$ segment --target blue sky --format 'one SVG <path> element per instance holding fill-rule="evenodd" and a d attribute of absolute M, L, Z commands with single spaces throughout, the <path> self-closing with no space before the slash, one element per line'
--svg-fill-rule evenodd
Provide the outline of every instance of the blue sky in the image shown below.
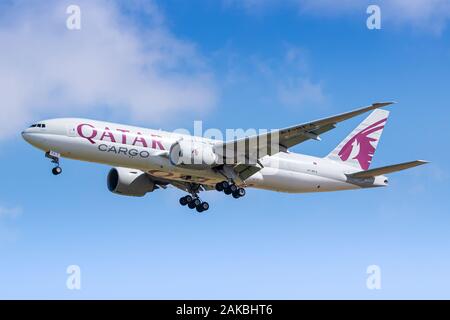
<path fill-rule="evenodd" d="M 0 298 L 52 298 L 73 299 L 96 298 L 211 299 L 220 298 L 295 299 L 303 298 L 338 299 L 449 298 L 450 242 L 450 202 L 448 196 L 448 141 L 450 52 L 449 7 L 446 1 L 381 1 L 382 30 L 367 30 L 366 1 L 348 1 L 339 6 L 333 1 L 219 1 L 131 1 L 87 1 L 55 2 L 7 1 L 0 5 L 0 94 L 3 98 L 1 126 L 0 157 L 4 175 L 0 197 Z M 215 192 L 202 195 L 213 207 L 201 216 L 178 205 L 181 190 L 156 191 L 139 200 L 110 194 L 106 187 L 107 166 L 63 160 L 64 175 L 53 177 L 44 155 L 20 139 L 21 128 L 38 119 L 66 116 L 79 116 L 166 129 L 193 128 L 193 120 L 202 120 L 204 128 L 278 128 L 357 108 L 381 100 L 397 100 L 372 165 L 379 166 L 417 159 L 431 160 L 431 165 L 392 175 L 390 188 L 336 193 L 290 195 L 249 189 L 245 198 L 236 200 Z M 363 119 L 354 119 L 323 136 L 323 142 L 306 142 L 293 151 L 324 157 Z M 72 31 L 65 29 L 66 6 L 78 2 L 82 13 L 82 30 Z M 366 267 L 378 264 L 382 273 L 382 290 L 373 291 L 366 289 Z M 70 265 L 80 265 L 82 290 L 66 289 L 66 268 Z"/>

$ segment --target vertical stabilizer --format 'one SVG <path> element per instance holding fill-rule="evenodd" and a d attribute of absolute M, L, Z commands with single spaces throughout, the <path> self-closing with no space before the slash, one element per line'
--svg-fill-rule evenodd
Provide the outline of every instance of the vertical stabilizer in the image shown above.
<path fill-rule="evenodd" d="M 370 114 L 356 129 L 333 150 L 327 157 L 332 160 L 343 163 L 364 170 L 368 170 L 370 166 L 381 136 L 389 115 L 389 111 L 378 109 Z"/>

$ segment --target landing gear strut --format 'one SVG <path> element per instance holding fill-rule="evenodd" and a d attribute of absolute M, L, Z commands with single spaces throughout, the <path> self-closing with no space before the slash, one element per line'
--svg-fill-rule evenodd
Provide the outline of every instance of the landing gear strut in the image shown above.
<path fill-rule="evenodd" d="M 190 209 L 194 209 L 194 208 L 200 213 L 209 209 L 209 205 L 207 202 L 201 201 L 199 197 L 196 195 L 194 196 L 188 195 L 184 196 L 179 201 L 182 206 L 186 206 L 187 205 Z"/>
<path fill-rule="evenodd" d="M 48 151 L 50 152 L 46 152 L 45 156 L 53 161 L 51 161 L 54 165 L 55 163 L 55 167 L 52 170 L 53 175 L 59 175 L 62 173 L 62 169 L 59 164 L 60 156 L 60 154 L 52 151 Z"/>
<path fill-rule="evenodd" d="M 228 195 L 232 195 L 235 199 L 245 196 L 246 193 L 245 189 L 237 186 L 232 182 L 227 181 L 223 181 L 216 184 L 215 189 L 220 192 L 223 192 Z"/>

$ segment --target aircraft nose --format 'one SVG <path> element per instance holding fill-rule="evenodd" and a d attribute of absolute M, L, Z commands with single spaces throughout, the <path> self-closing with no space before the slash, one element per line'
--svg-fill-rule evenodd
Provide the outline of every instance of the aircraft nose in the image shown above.
<path fill-rule="evenodd" d="M 28 134 L 27 130 L 23 130 L 25 131 L 22 131 L 21 136 L 22 134 L 22 138 L 26 141 L 28 141 L 27 138 Z"/>
<path fill-rule="evenodd" d="M 41 132 L 40 130 L 37 130 L 33 127 L 29 127 L 31 128 L 24 129 L 21 134 L 23 139 L 28 143 L 35 147 L 40 149 L 45 150 L 49 149 L 49 143 L 47 135 L 45 132 Z"/>
<path fill-rule="evenodd" d="M 36 143 L 38 143 L 42 140 L 40 137 L 39 133 L 33 132 L 32 133 L 29 129 L 25 129 L 21 134 L 22 134 L 22 138 L 27 142 L 33 145 Z"/>

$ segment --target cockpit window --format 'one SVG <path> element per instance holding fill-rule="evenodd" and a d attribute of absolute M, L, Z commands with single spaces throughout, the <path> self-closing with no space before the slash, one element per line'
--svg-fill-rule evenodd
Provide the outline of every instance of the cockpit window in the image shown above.
<path fill-rule="evenodd" d="M 32 128 L 36 128 L 34 127 L 42 128 L 46 128 L 46 124 L 33 124 L 29 127 Z"/>

